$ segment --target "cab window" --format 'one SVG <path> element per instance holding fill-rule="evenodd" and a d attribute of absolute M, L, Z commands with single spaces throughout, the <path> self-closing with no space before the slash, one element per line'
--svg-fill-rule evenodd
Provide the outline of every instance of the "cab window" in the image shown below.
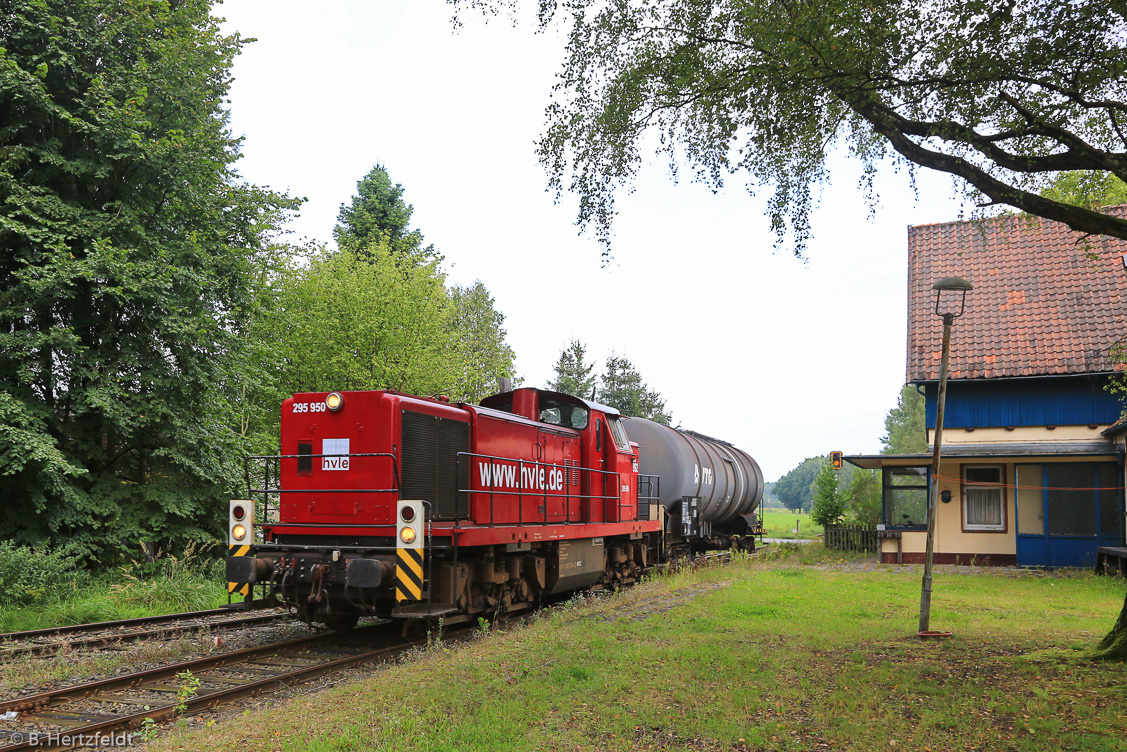
<path fill-rule="evenodd" d="M 539 421 L 543 423 L 577 429 L 585 429 L 588 424 L 588 411 L 585 407 L 547 398 L 541 398 Z"/>
<path fill-rule="evenodd" d="M 615 418 L 608 418 L 608 424 L 616 446 L 619 451 L 628 452 L 630 451 L 629 441 L 624 428 L 620 420 Z"/>

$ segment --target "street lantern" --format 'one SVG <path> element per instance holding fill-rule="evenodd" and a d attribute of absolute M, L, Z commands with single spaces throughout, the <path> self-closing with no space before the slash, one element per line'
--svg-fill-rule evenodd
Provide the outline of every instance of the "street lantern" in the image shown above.
<path fill-rule="evenodd" d="M 928 498 L 925 564 L 921 595 L 919 626 L 918 632 L 922 635 L 929 631 L 932 584 L 932 576 L 937 493 L 948 374 L 951 330 L 954 320 L 964 314 L 966 293 L 974 288 L 970 282 L 960 277 L 945 277 L 932 285 L 935 292 L 935 313 L 943 319 L 942 354 L 936 420 L 936 428 L 931 471 L 931 479 Z M 958 295 L 958 312 L 954 312 L 956 295 Z"/>

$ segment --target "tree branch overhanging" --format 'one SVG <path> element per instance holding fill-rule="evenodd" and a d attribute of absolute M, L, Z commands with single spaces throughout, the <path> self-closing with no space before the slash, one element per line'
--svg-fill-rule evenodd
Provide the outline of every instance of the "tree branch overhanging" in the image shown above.
<path fill-rule="evenodd" d="M 752 181 L 775 186 L 768 210 L 773 230 L 794 233 L 800 255 L 814 184 L 825 177 L 826 145 L 844 136 L 871 170 L 888 149 L 912 163 L 961 177 L 991 204 L 1006 205 L 1058 221 L 1082 232 L 1127 239 L 1127 222 L 1038 194 L 1038 186 L 1060 172 L 1084 171 L 1127 179 L 1127 78 L 1127 22 L 1120 6 L 1101 0 L 1077 0 L 1063 6 L 1053 0 L 978 4 L 947 0 L 921 4 L 904 0 L 839 0 L 830 4 L 796 0 L 659 0 L 643 3 L 568 0 L 566 16 L 552 1 L 539 23 L 570 23 L 568 54 L 548 110 L 549 130 L 537 146 L 551 186 L 560 190 L 570 172 L 570 188 L 579 194 L 579 225 L 593 224 L 605 246 L 615 214 L 614 193 L 628 187 L 644 159 L 641 149 L 649 132 L 662 131 L 656 151 L 693 167 L 704 181 L 718 186 L 725 174 L 746 169 Z M 456 6 L 479 0 L 451 0 Z M 727 158 L 737 148 L 741 158 Z"/>

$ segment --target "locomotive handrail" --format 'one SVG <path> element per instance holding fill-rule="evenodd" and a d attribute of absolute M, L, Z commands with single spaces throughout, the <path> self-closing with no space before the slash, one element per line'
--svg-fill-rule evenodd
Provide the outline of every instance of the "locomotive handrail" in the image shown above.
<path fill-rule="evenodd" d="M 640 515 L 642 502 L 645 501 L 648 510 L 651 505 L 656 502 L 660 504 L 660 476 L 652 474 L 638 474 L 637 496 L 638 506 Z M 647 495 L 643 495 L 642 490 L 644 485 L 647 491 Z"/>
<path fill-rule="evenodd" d="M 399 493 L 399 488 L 381 489 L 306 489 L 254 488 L 248 490 L 254 493 Z"/>
<path fill-rule="evenodd" d="M 544 517 L 538 524 L 548 524 L 547 499 L 552 498 L 562 498 L 566 501 L 563 524 L 573 524 L 571 517 L 571 498 L 604 501 L 617 500 L 618 516 L 621 521 L 623 503 L 620 494 L 572 494 L 567 480 L 573 472 L 579 471 L 581 485 L 582 473 L 604 475 L 604 488 L 613 475 L 616 490 L 620 488 L 621 474 L 616 471 L 608 471 L 571 466 L 565 466 L 534 460 L 525 460 L 509 457 L 469 452 L 458 452 L 456 456 L 456 479 L 461 477 L 460 469 L 463 458 L 476 458 L 517 464 L 518 472 L 523 470 L 526 466 L 552 468 L 563 470 L 565 474 L 564 492 L 554 492 L 544 488 L 535 495 L 544 499 Z M 518 524 L 523 525 L 523 502 L 524 492 L 522 472 L 520 484 L 510 491 L 498 488 L 491 470 L 489 488 L 473 489 L 472 468 L 468 475 L 469 488 L 456 488 L 454 514 L 454 528 L 458 527 L 461 520 L 469 520 L 473 509 L 467 508 L 464 519 L 458 512 L 458 500 L 464 494 L 472 500 L 472 494 L 489 494 L 490 502 L 489 527 L 495 527 L 495 495 L 499 492 L 514 495 L 518 498 Z"/>
<path fill-rule="evenodd" d="M 244 458 L 244 473 L 249 499 L 259 495 L 264 497 L 264 522 L 255 523 L 255 527 L 330 527 L 381 528 L 387 525 L 341 521 L 332 523 L 286 523 L 269 520 L 271 496 L 285 494 L 400 494 L 398 458 L 391 453 L 373 452 L 372 453 L 251 455 Z M 542 517 L 531 524 L 576 524 L 572 517 L 572 500 L 603 501 L 615 500 L 618 522 L 623 520 L 623 508 L 630 508 L 630 501 L 623 502 L 621 493 L 605 493 L 613 481 L 616 492 L 621 490 L 621 473 L 617 472 L 472 452 L 457 452 L 455 462 L 455 483 L 460 479 L 463 459 L 476 459 L 515 464 L 520 480 L 512 490 L 497 486 L 496 477 L 491 473 L 488 488 L 474 488 L 472 466 L 467 462 L 467 487 L 456 487 L 452 522 L 454 529 L 473 520 L 472 500 L 474 495 L 489 494 L 489 527 L 497 526 L 495 501 L 498 493 L 517 496 L 517 525 L 524 525 L 523 498 L 530 495 L 542 499 Z M 326 457 L 346 457 L 351 458 L 384 457 L 391 460 L 396 488 L 379 488 L 292 489 L 281 487 L 281 461 L 292 459 L 313 459 Z M 564 472 L 562 491 L 549 490 L 546 485 L 531 495 L 524 486 L 524 472 L 525 468 L 550 468 Z M 593 475 L 602 476 L 604 492 L 600 494 L 572 493 L 572 485 L 582 485 L 585 472 L 589 481 Z M 564 499 L 563 521 L 549 522 L 548 499 Z M 264 474 L 262 487 L 253 487 L 251 479 L 251 462 L 262 462 Z M 467 499 L 467 507 L 464 511 L 459 508 L 463 494 Z"/>
<path fill-rule="evenodd" d="M 275 529 L 280 528 L 331 528 L 335 529 L 344 528 L 379 528 L 386 529 L 390 527 L 394 527 L 396 523 L 356 523 L 349 521 L 347 522 L 279 522 L 255 523 L 255 527 L 262 527 L 267 526 Z M 364 546 L 364 548 L 371 548 L 371 546 Z"/>
<path fill-rule="evenodd" d="M 271 507 L 271 496 L 292 493 L 326 494 L 333 493 L 399 493 L 399 479 L 398 458 L 393 454 L 382 452 L 371 452 L 367 453 L 356 453 L 249 455 L 244 458 L 244 479 L 246 483 L 248 498 L 252 499 L 261 494 L 263 502 L 263 519 L 269 519 Z M 326 457 L 345 457 L 352 458 L 385 457 L 391 460 L 395 487 L 382 489 L 281 489 L 281 461 L 287 459 L 322 458 Z M 263 470 L 263 488 L 252 487 L 251 476 L 251 463 L 261 462 Z M 271 487 L 271 478 L 277 478 L 277 487 Z M 261 527 L 265 524 L 281 524 L 280 523 L 256 523 L 254 527 Z"/>
<path fill-rule="evenodd" d="M 389 489 L 372 490 L 350 489 L 308 490 L 302 489 L 301 491 L 313 493 L 328 492 L 390 492 L 399 490 L 399 474 L 397 457 L 393 454 L 383 452 L 361 453 L 299 454 L 251 455 L 244 458 L 244 477 L 249 492 L 264 492 L 268 489 L 252 489 L 250 478 L 250 463 L 256 460 L 277 461 L 280 468 L 280 461 L 286 459 L 309 459 L 331 457 L 388 457 L 392 462 L 395 488 Z M 276 491 L 274 488 L 269 491 Z"/>

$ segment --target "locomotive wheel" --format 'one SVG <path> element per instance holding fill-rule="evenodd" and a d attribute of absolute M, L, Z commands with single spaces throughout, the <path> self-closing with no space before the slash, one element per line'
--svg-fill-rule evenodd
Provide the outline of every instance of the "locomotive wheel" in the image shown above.
<path fill-rule="evenodd" d="M 334 631 L 343 632 L 350 630 L 357 624 L 359 618 L 359 614 L 353 613 L 346 613 L 344 614 L 336 614 L 326 619 L 325 625 Z"/>

